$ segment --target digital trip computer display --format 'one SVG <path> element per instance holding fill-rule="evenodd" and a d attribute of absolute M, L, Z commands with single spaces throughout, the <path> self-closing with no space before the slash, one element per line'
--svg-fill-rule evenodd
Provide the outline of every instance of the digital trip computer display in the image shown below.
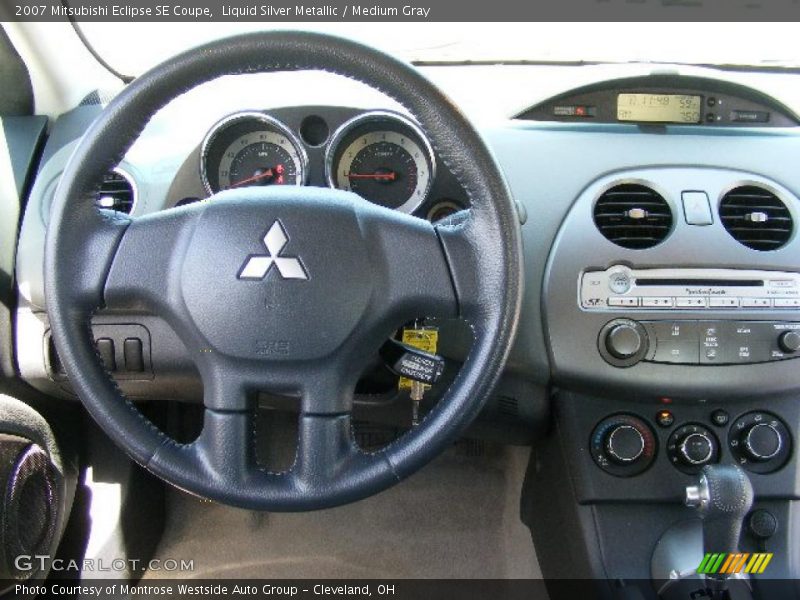
<path fill-rule="evenodd" d="M 624 121 L 670 123 L 699 123 L 701 119 L 701 111 L 702 97 L 697 95 L 660 94 L 642 93 L 619 93 L 617 104 L 617 120 Z"/>

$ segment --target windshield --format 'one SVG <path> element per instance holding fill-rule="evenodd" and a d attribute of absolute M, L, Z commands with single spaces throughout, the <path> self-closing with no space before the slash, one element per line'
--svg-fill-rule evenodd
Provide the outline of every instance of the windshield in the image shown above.
<path fill-rule="evenodd" d="M 749 67 L 800 67 L 800 44 L 796 43 L 796 24 L 790 23 L 520 23 L 506 24 L 484 23 L 305 23 L 299 24 L 241 23 L 188 24 L 172 23 L 83 23 L 82 28 L 93 46 L 114 68 L 131 75 L 137 75 L 166 58 L 188 48 L 213 39 L 243 32 L 272 28 L 309 29 L 342 35 L 385 50 L 409 61 L 429 63 L 502 62 L 565 63 L 619 63 L 626 62 L 689 64 Z"/>

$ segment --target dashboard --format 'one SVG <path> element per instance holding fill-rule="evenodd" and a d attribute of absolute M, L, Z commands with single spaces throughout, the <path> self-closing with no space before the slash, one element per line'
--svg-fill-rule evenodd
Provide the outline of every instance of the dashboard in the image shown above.
<path fill-rule="evenodd" d="M 525 250 L 526 289 L 521 328 L 507 368 L 508 389 L 497 392 L 497 407 L 512 405 L 511 415 L 528 427 L 542 414 L 550 384 L 578 390 L 602 387 L 610 393 L 719 397 L 741 395 L 744 383 L 758 377 L 762 393 L 785 392 L 796 387 L 788 376 L 794 354 L 787 351 L 797 322 L 796 287 L 770 288 L 772 280 L 793 280 L 797 266 L 798 176 L 790 157 L 799 151 L 798 119 L 786 106 L 749 87 L 711 78 L 655 75 L 609 80 L 561 93 L 519 112 L 516 117 L 482 128 L 503 169 L 520 208 Z M 131 152 L 107 178 L 98 195 L 98 207 L 139 215 L 209 199 L 219 189 L 249 185 L 329 186 L 352 190 L 365 199 L 434 221 L 470 207 L 466 195 L 416 124 L 394 106 L 371 102 L 369 106 L 305 105 L 221 111 L 203 128 L 187 134 L 177 110 L 154 134 L 142 136 L 146 152 Z M 41 270 L 47 215 L 58 178 L 81 132 L 102 107 L 88 103 L 61 117 L 54 125 L 23 221 L 16 269 L 20 286 L 17 338 L 20 372 L 27 381 L 51 394 L 70 395 L 49 340 Z M 186 351 L 166 325 L 148 315 L 97 315 L 108 360 L 118 367 L 114 374 L 131 396 L 196 398 L 200 386 Z M 732 355 L 737 335 L 722 334 L 719 366 L 709 368 L 701 354 L 700 325 L 717 321 L 740 323 L 762 322 L 752 335 L 753 351 Z M 700 117 L 657 123 L 651 115 L 632 122 L 618 111 L 633 100 L 671 104 L 691 98 Z M 441 323 L 441 351 L 457 364 L 468 352 L 469 329 Z M 592 277 L 618 279 L 626 273 L 632 288 L 595 297 L 585 291 Z M 680 356 L 665 355 L 669 346 L 658 331 L 672 320 L 686 323 Z M 727 122 L 731 116 L 745 110 L 770 113 L 765 122 Z M 757 230 L 755 242 L 736 238 L 734 223 L 739 218 Z M 613 348 L 613 340 L 639 337 L 633 354 Z M 749 191 L 757 195 L 755 208 L 738 206 Z M 137 350 L 130 360 L 137 369 L 126 369 L 128 339 Z M 719 295 L 736 296 L 737 305 L 717 305 Z M 648 273 L 669 286 L 644 285 Z M 694 304 L 683 305 L 685 288 L 691 288 Z M 724 370 L 723 377 L 709 377 L 710 368 Z M 194 104 L 209 92 L 195 89 Z M 566 115 L 563 106 L 584 107 Z M 743 275 L 753 290 L 734 280 Z"/>
<path fill-rule="evenodd" d="M 518 206 L 523 235 L 525 290 L 518 334 L 503 376 L 474 427 L 478 434 L 508 443 L 537 443 L 533 480 L 564 502 L 533 499 L 527 508 L 542 568 L 549 578 L 574 578 L 576 572 L 562 570 L 585 552 L 582 541 L 592 538 L 603 550 L 602 577 L 650 579 L 650 557 L 662 531 L 684 517 L 679 496 L 706 463 L 739 463 L 751 477 L 760 506 L 783 525 L 769 542 L 789 552 L 775 552 L 774 576 L 792 576 L 800 487 L 797 452 L 800 339 L 800 126 L 794 110 L 756 88 L 710 76 L 657 73 L 571 86 L 479 128 L 506 176 Z M 396 106 L 371 99 L 365 105 L 296 103 L 279 106 L 221 108 L 215 100 L 232 94 L 193 90 L 182 105 L 145 130 L 140 142 L 106 178 L 96 198 L 98 209 L 126 212 L 136 217 L 197 202 L 214 202 L 213 193 L 230 187 L 279 185 L 335 187 L 352 191 L 369 201 L 436 222 L 470 208 L 467 195 L 415 122 Z M 60 117 L 53 125 L 23 219 L 16 266 L 20 293 L 15 323 L 19 375 L 32 386 L 57 398 L 75 398 L 50 340 L 42 274 L 44 240 L 50 203 L 60 175 L 81 134 L 103 107 L 90 102 Z M 99 353 L 122 390 L 133 399 L 199 401 L 203 389 L 189 352 L 166 323 L 152 315 L 102 312 L 92 320 Z M 403 427 L 409 421 L 408 393 L 377 363 L 366 370 L 355 405 L 374 421 Z M 427 407 L 437 400 L 469 351 L 471 332 L 461 321 L 436 322 L 439 352 L 446 360 L 445 378 L 425 395 Z M 755 551 L 765 541 L 747 538 L 742 550 Z M 262 403 L 281 408 L 280 399 L 264 396 Z M 205 107 L 202 120 L 184 107 Z M 559 527 L 566 522 L 575 529 L 568 535 Z M 553 550 L 551 539 L 566 541 Z"/>

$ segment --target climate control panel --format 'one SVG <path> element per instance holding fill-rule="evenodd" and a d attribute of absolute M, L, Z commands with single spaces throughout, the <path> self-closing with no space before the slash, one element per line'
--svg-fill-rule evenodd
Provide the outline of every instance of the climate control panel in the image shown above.
<path fill-rule="evenodd" d="M 606 362 L 618 367 L 629 367 L 641 361 L 687 365 L 730 365 L 763 363 L 800 357 L 800 323 L 783 321 L 683 320 L 635 321 L 631 319 L 622 318 L 610 321 L 601 329 L 598 340 L 599 350 Z"/>
<path fill-rule="evenodd" d="M 760 474 L 775 473 L 787 464 L 792 452 L 792 435 L 783 420 L 773 413 L 760 410 L 746 412 L 732 420 L 725 409 L 716 409 L 707 414 L 707 419 L 676 421 L 676 412 L 663 408 L 655 414 L 653 425 L 647 418 L 627 413 L 613 414 L 601 420 L 593 429 L 590 440 L 590 453 L 596 465 L 606 472 L 617 477 L 632 477 L 643 473 L 655 462 L 659 446 L 663 444 L 667 461 L 677 470 L 689 475 L 695 475 L 707 464 L 734 462 L 747 471 Z"/>

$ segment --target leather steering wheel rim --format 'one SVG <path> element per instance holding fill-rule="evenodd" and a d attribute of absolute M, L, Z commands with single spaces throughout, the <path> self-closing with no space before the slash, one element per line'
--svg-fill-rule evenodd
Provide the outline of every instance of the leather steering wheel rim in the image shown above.
<path fill-rule="evenodd" d="M 46 242 L 45 267 L 46 300 L 52 335 L 70 382 L 91 416 L 134 460 L 164 480 L 200 496 L 251 509 L 291 511 L 317 509 L 355 501 L 390 487 L 423 466 L 459 436 L 479 413 L 503 369 L 514 339 L 522 298 L 521 239 L 517 210 L 498 164 L 476 130 L 447 97 L 411 66 L 361 44 L 327 35 L 301 32 L 260 32 L 216 41 L 171 58 L 133 81 L 108 106 L 87 131 L 65 169 L 52 206 Z M 94 196 L 104 174 L 117 165 L 153 115 L 170 100 L 200 84 L 227 74 L 319 69 L 361 81 L 398 101 L 419 123 L 438 156 L 466 190 L 472 206 L 457 217 L 438 225 L 376 206 L 345 192 L 308 188 L 289 190 L 233 190 L 216 195 L 210 202 L 131 219 L 96 210 Z M 475 336 L 468 357 L 451 386 L 419 425 L 379 452 L 367 454 L 354 446 L 349 412 L 357 371 L 347 365 L 375 350 L 392 329 L 417 316 L 460 317 L 469 322 Z M 153 312 L 165 318 L 184 341 L 203 377 L 205 413 L 203 432 L 192 444 L 179 444 L 152 425 L 122 393 L 102 365 L 92 339 L 90 318 L 98 309 L 118 307 Z M 264 387 L 300 397 L 297 458 L 291 469 L 282 473 L 267 472 L 253 463 L 253 392 Z M 232 268 L 249 252 L 258 251 L 251 237 L 277 222 L 306 263 L 310 281 L 241 282 Z M 269 326 L 291 341 L 289 356 L 264 356 L 253 350 L 255 330 L 271 317 L 251 314 L 267 288 L 286 302 Z M 288 299 L 315 309 L 301 316 Z M 338 300 L 334 311 L 320 302 L 324 295 Z M 219 305 L 227 302 L 242 311 L 232 316 Z M 344 260 L 366 271 L 358 280 Z M 308 329 L 303 320 L 330 325 Z M 311 240 L 324 239 L 325 248 L 314 248 Z"/>

